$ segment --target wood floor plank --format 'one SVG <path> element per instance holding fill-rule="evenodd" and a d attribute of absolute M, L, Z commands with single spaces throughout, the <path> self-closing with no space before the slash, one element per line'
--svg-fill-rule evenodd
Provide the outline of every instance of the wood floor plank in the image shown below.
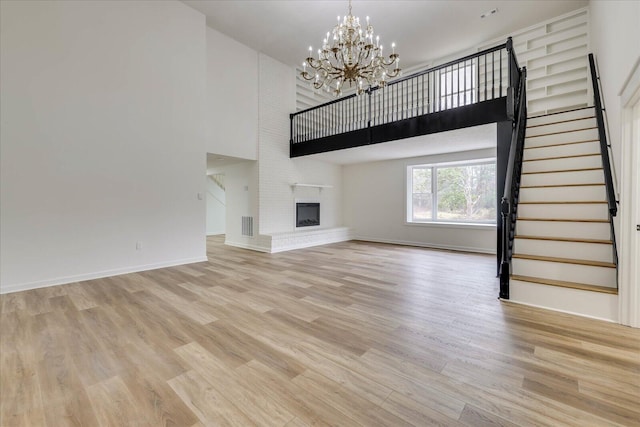
<path fill-rule="evenodd" d="M 223 394 L 243 411 L 245 415 L 259 425 L 284 425 L 296 417 L 283 406 L 277 403 L 267 395 L 258 392 L 252 387 L 250 382 L 243 379 L 235 370 L 231 369 L 222 362 L 209 353 L 201 346 L 196 343 L 191 343 L 176 349 L 176 353 L 196 372 L 211 383 L 213 387 Z"/>
<path fill-rule="evenodd" d="M 493 256 L 352 241 L 274 254 L 259 253 L 224 245 L 222 236 L 207 238 L 209 261 L 9 294 L 0 296 L 0 426 L 93 426 L 112 425 L 163 426 L 401 426 L 640 426 L 640 330 L 497 300 L 498 284 Z"/>
<path fill-rule="evenodd" d="M 169 380 L 169 384 L 177 394 L 199 419 L 201 423 L 207 426 L 211 425 L 222 426 L 258 426 L 255 422 L 250 419 L 227 399 L 224 394 L 217 390 L 207 381 L 200 375 L 193 371 L 189 371 Z"/>

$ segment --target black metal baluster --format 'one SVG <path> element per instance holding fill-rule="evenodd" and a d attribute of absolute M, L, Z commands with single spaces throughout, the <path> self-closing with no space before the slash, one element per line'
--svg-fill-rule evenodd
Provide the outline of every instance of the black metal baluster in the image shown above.
<path fill-rule="evenodd" d="M 486 102 L 487 98 L 487 56 L 485 53 L 484 58 L 484 99 Z"/>
<path fill-rule="evenodd" d="M 427 108 L 427 113 L 431 113 L 432 104 L 431 100 L 432 98 L 430 93 L 431 85 L 430 86 L 431 76 L 435 74 L 434 73 L 431 73 L 427 74 L 427 88 L 426 92 L 427 100 L 426 98 Z"/>
<path fill-rule="evenodd" d="M 418 98 L 419 98 L 418 94 L 419 86 L 419 82 L 416 77 L 415 79 L 412 79 L 412 83 L 413 82 L 415 81 L 416 86 L 415 90 L 412 90 L 412 96 L 415 100 L 414 109 L 413 108 L 414 116 L 417 116 L 419 111 L 418 102 Z M 412 88 L 413 87 L 413 83 L 412 84 Z"/>
<path fill-rule="evenodd" d="M 351 115 L 350 120 L 351 125 L 350 128 L 351 130 L 355 130 L 355 102 L 354 98 L 351 98 L 349 102 L 351 107 L 350 110 L 351 110 L 350 115 Z"/>
<path fill-rule="evenodd" d="M 449 88 L 450 80 L 448 77 L 449 73 L 448 68 L 445 68 L 445 105 L 444 109 L 447 110 L 451 107 L 449 107 L 450 97 L 450 90 Z"/>
<path fill-rule="evenodd" d="M 495 51 L 491 53 L 492 57 L 492 99 L 495 99 L 494 88 L 495 90 L 495 56 L 494 58 Z"/>
<path fill-rule="evenodd" d="M 406 80 L 402 85 L 403 93 L 402 100 L 403 116 L 402 114 L 403 119 L 408 118 L 409 111 L 408 110 L 408 83 Z"/>
<path fill-rule="evenodd" d="M 425 94 L 424 77 L 424 73 L 421 77 L 422 87 L 422 91 L 421 110 L 421 115 L 424 115 L 424 110 L 425 98 L 424 100 Z"/>
<path fill-rule="evenodd" d="M 502 97 L 502 50 L 500 50 L 500 62 L 499 81 L 499 97 Z"/>
<path fill-rule="evenodd" d="M 464 92 L 463 99 L 464 105 L 468 105 L 467 96 L 467 68 L 468 70 L 467 64 L 467 60 L 466 62 L 465 60 L 463 69 L 464 75 L 464 82 L 463 86 L 464 88 Z"/>

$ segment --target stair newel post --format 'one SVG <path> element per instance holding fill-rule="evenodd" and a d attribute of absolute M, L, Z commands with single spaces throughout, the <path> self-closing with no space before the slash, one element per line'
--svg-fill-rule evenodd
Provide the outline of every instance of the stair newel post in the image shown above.
<path fill-rule="evenodd" d="M 290 114 L 290 151 L 290 158 L 291 156 L 294 150 L 292 150 L 294 142 L 294 120 L 295 114 Z"/>
<path fill-rule="evenodd" d="M 502 234 L 502 259 L 500 271 L 500 282 L 499 297 L 502 299 L 509 299 L 509 280 L 510 274 L 509 251 L 509 225 L 510 205 L 507 198 L 503 197 L 501 201 Z"/>
<path fill-rule="evenodd" d="M 508 78 L 509 84 L 507 88 L 507 96 L 506 100 L 507 110 L 507 117 L 511 120 L 513 120 L 515 116 L 515 90 L 514 77 L 517 73 L 517 69 L 514 70 L 513 57 L 513 46 L 512 39 L 513 38 L 509 37 L 506 42 L 506 47 L 508 63 Z"/>

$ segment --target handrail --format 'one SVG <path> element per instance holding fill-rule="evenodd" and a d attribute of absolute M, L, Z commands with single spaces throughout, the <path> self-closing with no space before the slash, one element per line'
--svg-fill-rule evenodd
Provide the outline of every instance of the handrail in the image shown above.
<path fill-rule="evenodd" d="M 518 106 L 514 112 L 516 120 L 512 135 L 503 196 L 501 202 L 502 234 L 501 238 L 502 246 L 502 257 L 500 271 L 500 287 L 499 296 L 503 299 L 509 299 L 509 284 L 512 250 L 515 228 L 519 191 L 527 116 L 526 91 L 526 66 L 520 70 L 518 91 L 515 97 Z"/>
<path fill-rule="evenodd" d="M 384 86 L 367 90 L 361 95 L 353 94 L 290 114 L 290 146 L 300 143 L 317 142 L 326 138 L 354 131 L 361 131 L 364 136 L 368 130 L 377 126 L 448 110 L 455 108 L 506 97 L 509 106 L 507 115 L 512 118 L 513 106 L 513 87 L 517 88 L 519 73 L 513 73 L 517 68 L 517 61 L 513 52 L 511 38 L 504 43 L 478 52 L 395 80 Z"/>
<path fill-rule="evenodd" d="M 611 163 L 608 151 L 610 147 L 607 141 L 601 97 L 598 82 L 599 78 L 597 75 L 594 57 L 591 53 L 588 56 L 589 60 L 592 84 L 593 85 L 595 109 L 600 145 L 600 149 L 602 157 L 609 213 L 615 217 L 617 214 L 617 202 L 613 183 L 613 179 L 611 171 Z"/>
<path fill-rule="evenodd" d="M 614 223 L 613 219 L 617 214 L 617 202 L 612 173 L 613 165 L 609 155 L 610 145 L 607 141 L 607 135 L 604 117 L 604 109 L 602 103 L 599 82 L 600 78 L 597 74 L 597 70 L 594 56 L 591 52 L 588 56 L 589 60 L 591 78 L 594 94 L 594 105 L 600 143 L 600 148 L 603 166 L 609 214 L 609 219 L 614 263 L 618 266 L 618 257 Z"/>
<path fill-rule="evenodd" d="M 486 49 L 446 63 L 423 70 L 403 77 L 395 80 L 387 84 L 386 86 L 392 86 L 411 79 L 417 77 L 428 74 L 432 72 L 440 70 L 462 62 L 468 61 L 477 57 L 507 48 L 507 43 L 503 43 L 503 44 Z M 360 96 L 354 93 L 319 105 L 295 112 L 291 114 L 291 117 L 302 114 L 330 105 L 358 96 Z M 366 89 L 365 93 L 369 94 L 376 90 L 380 90 L 380 87 Z"/>

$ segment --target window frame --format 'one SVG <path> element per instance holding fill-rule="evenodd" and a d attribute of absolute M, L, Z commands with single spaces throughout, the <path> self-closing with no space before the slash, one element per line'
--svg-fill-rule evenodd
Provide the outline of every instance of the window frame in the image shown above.
<path fill-rule="evenodd" d="M 496 227 L 499 217 L 497 197 L 495 201 L 496 217 L 494 220 L 483 221 L 461 220 L 449 220 L 437 219 L 438 194 L 437 193 L 437 169 L 442 168 L 491 164 L 496 165 L 496 157 L 475 159 L 450 162 L 405 164 L 405 225 L 416 226 L 428 226 L 458 228 L 479 228 Z M 416 168 L 431 168 L 432 219 L 427 220 L 413 220 L 413 170 Z"/>

